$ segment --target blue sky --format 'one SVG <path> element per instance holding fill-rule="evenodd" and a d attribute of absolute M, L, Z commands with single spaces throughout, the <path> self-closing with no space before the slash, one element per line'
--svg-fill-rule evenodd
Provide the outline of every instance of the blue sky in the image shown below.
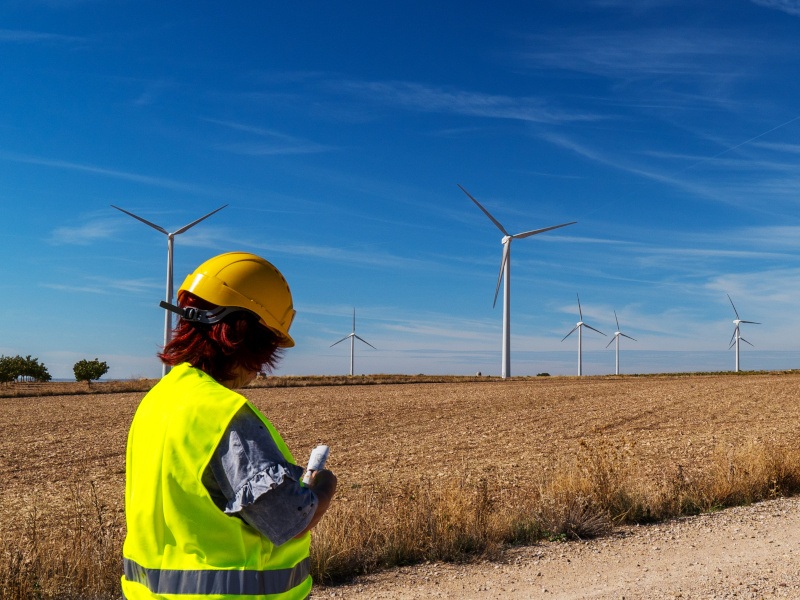
<path fill-rule="evenodd" d="M 733 369 L 731 295 L 742 318 L 763 323 L 743 328 L 742 368 L 798 368 L 800 273 L 800 4 L 797 0 L 480 2 L 343 3 L 58 1 L 10 0 L 0 6 L 0 243 L 3 247 L 0 354 L 38 356 L 57 378 L 70 378 L 77 359 L 99 357 L 111 365 L 110 378 L 159 375 L 156 353 L 162 340 L 167 237 L 110 207 L 117 205 L 173 231 L 224 204 L 228 207 L 175 239 L 175 283 L 209 256 L 236 249 L 259 253 L 275 264 L 289 279 L 298 313 L 292 332 L 298 345 L 287 353 L 278 374 L 337 374 L 349 370 L 349 345 L 329 346 L 349 332 L 355 307 L 358 333 L 377 348 L 357 345 L 356 373 L 500 374 L 501 304 L 491 307 L 501 256 L 501 233 L 456 186 L 464 185 L 512 234 L 574 220 L 574 226 L 513 242 L 511 375 L 576 373 L 577 339 L 561 340 L 578 320 L 576 294 L 580 294 L 585 321 L 609 335 L 584 334 L 584 374 L 613 373 L 614 310 L 625 333 L 622 372 Z"/>

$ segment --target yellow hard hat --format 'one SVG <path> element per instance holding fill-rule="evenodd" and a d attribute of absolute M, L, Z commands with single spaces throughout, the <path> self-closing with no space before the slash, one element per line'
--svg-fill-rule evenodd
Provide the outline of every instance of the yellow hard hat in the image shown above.
<path fill-rule="evenodd" d="M 290 288 L 280 271 L 268 261 L 254 254 L 243 252 L 231 252 L 216 256 L 206 261 L 196 268 L 194 272 L 186 277 L 179 290 L 188 292 L 218 306 L 243 308 L 257 314 L 261 323 L 277 335 L 280 347 L 291 347 L 296 344 L 288 333 L 295 314 Z"/>

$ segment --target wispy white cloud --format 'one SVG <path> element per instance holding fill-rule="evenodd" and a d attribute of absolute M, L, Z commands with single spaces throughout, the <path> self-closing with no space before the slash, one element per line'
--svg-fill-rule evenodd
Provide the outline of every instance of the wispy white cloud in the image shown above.
<path fill-rule="evenodd" d="M 86 38 L 37 31 L 25 30 L 0 29 L 0 43 L 16 43 L 21 44 L 44 43 L 74 43 L 78 42 L 82 43 L 86 41 Z"/>
<path fill-rule="evenodd" d="M 794 16 L 800 16 L 800 1 L 796 0 L 752 0 L 753 3 L 764 7 L 781 11 Z"/>
<path fill-rule="evenodd" d="M 274 245 L 252 244 L 253 247 L 267 250 L 272 253 L 277 253 L 316 258 L 342 263 L 374 267 L 381 267 L 402 268 L 415 270 L 420 269 L 441 268 L 439 264 L 410 257 L 364 249 L 360 251 L 355 251 L 337 247 L 305 244 L 288 244 Z"/>
<path fill-rule="evenodd" d="M 271 155 L 286 155 L 319 153 L 331 151 L 333 147 L 302 139 L 273 130 L 241 123 L 214 119 L 204 119 L 205 121 L 236 131 L 256 136 L 257 140 L 240 141 L 216 145 L 221 150 L 237 154 L 256 156 Z"/>
<path fill-rule="evenodd" d="M 54 290 L 61 292 L 88 293 L 89 294 L 105 295 L 109 293 L 109 290 L 97 285 L 82 285 L 68 284 L 46 283 L 41 283 L 41 287 Z"/>
<path fill-rule="evenodd" d="M 160 188 L 206 195 L 213 193 L 205 187 L 180 181 L 117 170 L 94 165 L 77 163 L 63 160 L 49 159 L 3 152 L 0 152 L 0 159 L 24 164 L 37 165 L 48 167 L 89 173 Z"/>
<path fill-rule="evenodd" d="M 263 241 L 244 236 L 240 230 L 211 225 L 188 231 L 180 236 L 179 243 L 183 246 L 208 248 L 221 250 L 230 248 L 232 243 L 239 247 L 265 252 L 271 255 L 290 255 L 294 257 L 305 257 L 319 259 L 343 264 L 385 268 L 417 270 L 441 269 L 442 264 L 433 260 L 428 260 L 379 251 L 375 249 L 365 248 L 357 251 L 346 248 L 316 244 L 302 244 L 287 242 L 264 243 Z"/>
<path fill-rule="evenodd" d="M 48 240 L 51 244 L 58 245 L 89 245 L 97 241 L 114 237 L 118 231 L 118 226 L 116 221 L 108 219 L 98 219 L 90 222 L 75 226 L 61 226 L 54 229 L 50 235 Z"/>
<path fill-rule="evenodd" d="M 519 56 L 531 66 L 579 72 L 616 79 L 625 79 L 671 75 L 720 78 L 719 60 L 734 62 L 737 57 L 748 57 L 763 50 L 764 56 L 778 51 L 765 41 L 745 40 L 738 36 L 727 36 L 719 31 L 689 28 L 679 29 L 672 27 L 668 29 L 641 29 L 633 31 L 594 30 L 580 33 L 539 35 L 528 37 L 528 47 Z"/>
<path fill-rule="evenodd" d="M 651 160 L 646 165 L 603 148 L 592 146 L 562 134 L 551 132 L 540 133 L 540 138 L 598 164 L 606 166 L 681 190 L 695 197 L 764 213 L 781 214 L 781 209 L 753 201 L 754 197 L 789 201 L 795 197 L 800 177 L 797 166 L 790 161 L 760 160 L 753 158 L 741 158 L 701 157 L 679 153 L 648 150 L 640 152 L 641 156 L 664 159 L 670 161 L 669 165 L 661 168 Z M 727 173 L 727 177 L 707 176 L 711 167 L 719 173 Z M 769 171 L 778 173 L 777 177 L 767 177 Z M 696 174 L 701 167 L 705 176 Z M 596 212 L 603 207 L 599 207 L 588 214 Z M 750 174 L 743 180 L 744 173 Z"/>
<path fill-rule="evenodd" d="M 43 287 L 63 292 L 82 293 L 101 295 L 107 295 L 121 292 L 127 294 L 151 293 L 162 288 L 162 284 L 146 279 L 119 279 L 93 276 L 85 278 L 81 283 L 71 283 L 67 284 L 46 282 L 39 284 Z"/>
<path fill-rule="evenodd" d="M 448 113 L 490 118 L 516 120 L 540 123 L 560 123 L 596 120 L 603 118 L 598 113 L 584 112 L 571 112 L 551 106 L 541 98 L 497 95 L 431 86 L 413 82 L 392 81 L 386 82 L 351 81 L 328 83 L 329 88 L 340 93 L 346 93 L 377 104 L 400 107 L 409 110 L 434 113 Z"/>
<path fill-rule="evenodd" d="M 752 144 L 756 147 L 783 153 L 800 154 L 800 144 L 778 143 L 759 142 Z"/>

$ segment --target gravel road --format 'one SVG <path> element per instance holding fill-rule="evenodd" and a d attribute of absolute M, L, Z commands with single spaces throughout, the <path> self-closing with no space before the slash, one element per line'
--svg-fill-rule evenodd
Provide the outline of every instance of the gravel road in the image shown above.
<path fill-rule="evenodd" d="M 769 501 L 749 506 L 647 526 L 624 527 L 605 537 L 583 542 L 549 543 L 510 550 L 502 562 L 469 565 L 431 564 L 400 568 L 361 578 L 350 585 L 315 589 L 312 598 L 385 599 L 401 600 L 431 598 L 484 599 L 492 598 L 525 599 L 536 598 L 551 599 L 725 599 L 800 598 L 800 497 Z"/>

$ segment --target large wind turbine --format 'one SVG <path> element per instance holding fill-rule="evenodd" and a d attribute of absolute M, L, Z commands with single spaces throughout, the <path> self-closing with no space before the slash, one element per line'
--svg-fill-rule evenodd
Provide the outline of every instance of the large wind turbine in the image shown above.
<path fill-rule="evenodd" d="M 616 349 L 615 374 L 619 375 L 619 337 L 625 337 L 634 341 L 638 341 L 630 336 L 621 332 L 617 316 L 615 311 L 614 311 L 617 328 L 615 332 L 612 340 L 607 344 L 606 348 L 612 344 L 610 343 L 616 342 Z"/>
<path fill-rule="evenodd" d="M 607 335 L 584 322 L 583 322 L 581 305 L 580 304 L 579 296 L 576 294 L 578 301 L 579 314 L 580 320 L 572 330 L 561 340 L 562 342 L 570 336 L 573 332 L 578 331 L 578 376 L 582 376 L 582 328 L 586 327 L 604 336 Z"/>
<path fill-rule="evenodd" d="M 354 372 L 354 342 L 356 338 L 374 349 L 378 349 L 371 344 L 359 336 L 355 332 L 355 307 L 353 313 L 352 332 L 330 346 L 330 348 L 341 342 L 350 339 L 350 368 L 349 375 L 352 376 Z"/>
<path fill-rule="evenodd" d="M 159 226 L 145 219 L 119 207 L 111 205 L 114 208 L 136 219 L 166 235 L 168 241 L 167 264 L 166 289 L 166 302 L 172 305 L 173 297 L 173 259 L 174 237 L 186 231 L 227 206 L 226 204 L 171 233 Z M 168 344 L 170 340 L 172 328 L 172 315 L 171 311 L 165 310 L 164 347 Z M 167 374 L 168 368 L 165 364 L 162 367 L 162 377 Z"/>
<path fill-rule="evenodd" d="M 750 342 L 743 338 L 740 333 L 740 323 L 757 324 L 761 324 L 761 323 L 750 321 L 740 319 L 738 312 L 729 295 L 726 294 L 733 308 L 737 318 L 733 321 L 735 328 L 730 342 L 729 349 L 735 345 L 735 371 L 739 373 L 740 359 L 739 361 L 740 341 L 742 341 L 752 346 L 753 346 Z"/>
<path fill-rule="evenodd" d="M 510 377 L 510 271 L 510 260 L 511 243 L 513 239 L 521 239 L 576 223 L 571 222 L 512 235 L 508 233 L 501 223 L 494 218 L 482 205 L 459 184 L 456 185 L 466 194 L 495 225 L 503 234 L 502 243 L 503 249 L 500 268 L 493 305 L 495 307 L 501 281 L 504 282 L 502 347 L 501 358 L 501 378 Z"/>

